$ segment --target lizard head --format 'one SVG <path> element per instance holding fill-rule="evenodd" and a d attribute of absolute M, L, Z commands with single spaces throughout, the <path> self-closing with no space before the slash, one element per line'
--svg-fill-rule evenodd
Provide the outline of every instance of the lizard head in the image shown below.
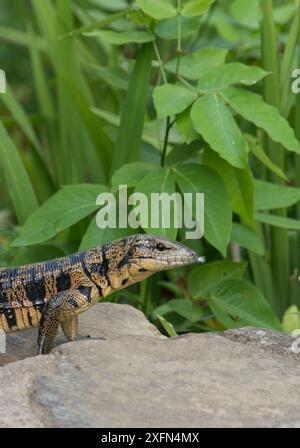
<path fill-rule="evenodd" d="M 165 237 L 150 235 L 135 235 L 132 239 L 128 241 L 128 247 L 127 252 L 129 261 L 128 270 L 130 278 L 134 281 L 140 281 L 152 274 L 160 271 L 167 270 L 188 265 L 192 263 L 203 262 L 203 258 L 198 256 L 196 252 L 184 245 L 175 241 L 172 241 Z"/>
<path fill-rule="evenodd" d="M 105 261 L 101 266 L 107 266 L 106 270 L 102 269 L 102 278 L 105 273 L 109 280 L 109 285 L 112 290 L 116 290 L 124 288 L 132 284 L 143 280 L 153 274 L 157 272 L 187 265 L 192 263 L 203 262 L 203 258 L 198 256 L 196 252 L 180 243 L 172 241 L 165 237 L 140 234 L 121 239 L 108 244 L 104 247 Z"/>

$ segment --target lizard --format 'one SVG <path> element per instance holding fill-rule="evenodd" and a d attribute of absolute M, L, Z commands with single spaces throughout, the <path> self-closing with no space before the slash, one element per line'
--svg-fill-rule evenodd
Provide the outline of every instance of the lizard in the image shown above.
<path fill-rule="evenodd" d="M 48 261 L 8 268 L 0 268 L 0 328 L 4 333 L 8 333 L 33 327 L 39 327 L 38 334 L 38 347 L 37 354 L 46 354 L 51 352 L 58 329 L 60 324 L 67 340 L 72 341 L 76 339 L 78 328 L 78 315 L 85 311 L 108 295 L 143 280 L 157 272 L 203 261 L 196 252 L 182 244 L 161 236 L 142 234 L 136 234 L 74 254 Z"/>

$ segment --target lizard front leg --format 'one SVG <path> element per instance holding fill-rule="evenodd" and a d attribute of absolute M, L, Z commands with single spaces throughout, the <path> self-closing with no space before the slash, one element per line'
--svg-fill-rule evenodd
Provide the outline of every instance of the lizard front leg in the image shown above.
<path fill-rule="evenodd" d="M 47 303 L 44 308 L 41 319 L 38 338 L 38 354 L 47 354 L 52 350 L 55 338 L 56 336 L 60 322 L 67 337 L 72 336 L 72 338 L 76 336 L 77 328 L 76 324 L 70 327 L 70 321 L 77 319 L 77 315 L 87 309 L 91 306 L 90 296 L 92 288 L 86 287 L 75 290 L 64 291 L 54 295 Z"/>
<path fill-rule="evenodd" d="M 68 340 L 68 341 L 72 341 L 76 340 L 78 329 L 78 317 L 76 314 L 76 316 L 69 318 L 63 321 L 61 321 L 61 326 L 64 334 Z"/>

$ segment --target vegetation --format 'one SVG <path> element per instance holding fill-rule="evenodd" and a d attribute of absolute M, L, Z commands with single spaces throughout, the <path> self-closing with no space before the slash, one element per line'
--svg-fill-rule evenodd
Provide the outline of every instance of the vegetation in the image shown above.
<path fill-rule="evenodd" d="M 3 266 L 35 262 L 56 257 L 112 240 L 131 233 L 130 229 L 100 230 L 96 225 L 96 195 L 105 191 L 115 192 L 120 184 L 127 184 L 133 192 L 205 192 L 205 234 L 203 239 L 183 241 L 207 257 L 207 264 L 156 276 L 107 299 L 126 302 L 139 308 L 155 323 L 163 326 L 169 334 L 196 331 L 220 330 L 248 325 L 281 329 L 284 315 L 284 330 L 300 326 L 297 312 L 300 301 L 299 273 L 300 253 L 300 95 L 292 92 L 292 71 L 300 65 L 300 5 L 298 0 L 55 0 L 31 0 L 30 4 L 21 0 L 1 0 L 0 39 L 1 68 L 5 70 L 8 82 L 7 93 L 0 95 L 0 146 L 1 192 L 0 198 L 1 262 Z M 174 239 L 183 240 L 184 231 L 146 228 L 138 232 L 163 233 Z"/>

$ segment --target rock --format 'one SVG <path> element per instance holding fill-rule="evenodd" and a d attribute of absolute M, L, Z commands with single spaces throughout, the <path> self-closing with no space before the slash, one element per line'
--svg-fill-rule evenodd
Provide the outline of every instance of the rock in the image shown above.
<path fill-rule="evenodd" d="M 51 376 L 55 375 L 56 369 L 56 359 L 54 355 L 48 356 L 37 356 L 34 358 L 30 358 L 12 363 L 0 368 L 0 401 L 1 405 L 0 424 L 0 428 L 13 427 L 28 427 L 41 428 L 47 426 L 54 426 L 55 423 L 51 415 L 51 410 L 38 404 L 35 399 L 36 383 L 37 379 L 46 376 Z"/>
<path fill-rule="evenodd" d="M 234 341 L 237 341 L 244 344 L 248 344 L 252 346 L 274 354 L 278 354 L 300 360 L 300 339 L 298 340 L 284 333 L 277 331 L 271 331 L 250 327 L 245 327 L 241 329 L 234 329 L 226 331 L 222 335 Z"/>
<path fill-rule="evenodd" d="M 0 366 L 2 366 L 9 363 L 16 361 L 21 358 L 16 356 L 10 355 L 6 353 L 0 353 Z"/>
<path fill-rule="evenodd" d="M 247 328 L 219 334 L 215 333 L 192 334 L 171 338 L 153 337 L 153 333 L 131 335 L 123 328 L 123 335 L 106 334 L 106 339 L 87 339 L 61 345 L 49 355 L 25 359 L 0 368 L 0 403 L 5 412 L 0 414 L 0 427 L 13 426 L 56 427 L 260 427 L 298 427 L 300 422 L 300 390 L 299 386 L 300 366 L 299 361 L 288 349 L 293 340 L 289 336 L 268 330 L 261 336 L 271 343 L 265 344 L 260 343 L 260 330 Z M 113 315 L 116 305 L 111 305 Z"/>
<path fill-rule="evenodd" d="M 78 339 L 95 338 L 105 338 L 117 335 L 119 336 L 130 335 L 143 335 L 163 337 L 154 325 L 150 324 L 144 316 L 143 313 L 128 305 L 123 305 L 108 303 L 100 303 L 79 316 L 79 332 Z M 6 338 L 6 354 L 0 354 L 0 366 L 4 364 L 36 355 L 37 347 L 37 329 L 30 329 L 25 331 L 8 334 Z M 66 342 L 66 339 L 61 330 L 61 328 L 55 342 L 56 347 Z"/>

